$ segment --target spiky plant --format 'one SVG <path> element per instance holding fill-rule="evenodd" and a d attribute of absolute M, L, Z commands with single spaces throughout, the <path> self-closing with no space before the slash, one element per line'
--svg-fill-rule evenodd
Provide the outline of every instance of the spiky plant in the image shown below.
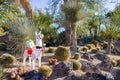
<path fill-rule="evenodd" d="M 95 47 L 95 45 L 93 44 L 87 44 L 88 49 L 91 49 Z"/>
<path fill-rule="evenodd" d="M 99 50 L 95 48 L 91 49 L 92 54 L 93 53 L 95 53 L 99 52 Z"/>
<path fill-rule="evenodd" d="M 88 46 L 87 48 L 86 46 L 82 48 L 82 51 L 87 52 L 88 50 Z"/>
<path fill-rule="evenodd" d="M 44 66 L 39 67 L 38 71 L 43 74 L 44 77 L 45 75 L 45 78 L 51 77 L 49 76 L 52 74 L 52 70 L 49 66 L 45 65 L 42 65 Z"/>
<path fill-rule="evenodd" d="M 81 69 L 81 65 L 82 66 L 80 62 L 78 61 L 73 61 L 73 70 L 77 70 Z"/>
<path fill-rule="evenodd" d="M 55 56 L 58 60 L 62 61 L 66 61 L 70 59 L 71 55 L 70 49 L 67 47 L 63 46 L 59 46 L 56 50 L 55 52 Z"/>
<path fill-rule="evenodd" d="M 8 46 L 12 52 L 10 53 L 16 53 L 14 54 L 19 53 L 23 53 L 25 46 L 26 41 L 29 39 L 34 39 L 35 27 L 31 24 L 33 23 L 31 23 L 26 19 L 21 18 L 17 18 L 17 19 L 10 21 L 9 26 L 9 30 L 10 38 L 8 42 L 8 45 L 10 46 Z"/>
<path fill-rule="evenodd" d="M 6 53 L 0 56 L 0 65 L 2 65 L 4 67 L 9 67 L 15 63 L 16 62 L 16 58 L 13 56 L 7 53 Z"/>
<path fill-rule="evenodd" d="M 54 47 L 50 47 L 47 52 L 48 53 L 54 53 L 55 52 L 55 48 Z"/>
<path fill-rule="evenodd" d="M 77 60 L 79 60 L 81 57 L 80 53 L 76 53 L 78 52 L 75 53 L 73 58 Z"/>

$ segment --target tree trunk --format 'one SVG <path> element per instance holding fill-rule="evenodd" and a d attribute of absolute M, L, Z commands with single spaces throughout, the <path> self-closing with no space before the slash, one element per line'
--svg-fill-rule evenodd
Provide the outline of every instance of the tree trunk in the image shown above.
<path fill-rule="evenodd" d="M 70 46 L 71 35 L 69 34 L 71 34 L 70 31 L 70 26 L 68 25 L 66 25 L 66 30 L 65 34 L 66 42 L 66 46 Z"/>
<path fill-rule="evenodd" d="M 106 54 L 111 54 L 111 48 L 112 38 L 108 38 L 108 43 L 107 47 Z"/>
<path fill-rule="evenodd" d="M 75 37 L 77 37 L 76 33 L 76 29 L 77 27 L 73 24 L 71 28 L 71 34 L 72 32 L 71 36 L 71 40 L 69 41 L 71 41 L 71 45 L 74 49 L 75 51 L 77 48 L 77 38 Z"/>

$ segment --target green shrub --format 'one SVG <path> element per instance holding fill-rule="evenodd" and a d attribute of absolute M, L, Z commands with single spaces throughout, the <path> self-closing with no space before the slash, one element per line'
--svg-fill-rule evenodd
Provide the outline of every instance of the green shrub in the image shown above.
<path fill-rule="evenodd" d="M 88 51 L 88 47 L 84 47 L 83 46 L 82 51 L 87 52 Z"/>
<path fill-rule="evenodd" d="M 15 63 L 16 62 L 16 58 L 13 56 L 7 53 L 6 53 L 0 56 L 0 64 L 5 67 L 9 67 Z"/>
<path fill-rule="evenodd" d="M 0 79 L 4 74 L 3 67 L 0 66 Z"/>
<path fill-rule="evenodd" d="M 94 48 L 92 49 L 91 50 L 92 53 L 97 53 L 99 51 L 95 48 Z"/>
<path fill-rule="evenodd" d="M 38 71 L 43 74 L 44 77 L 46 78 L 50 77 L 52 73 L 52 69 L 48 66 L 46 65 L 42 65 L 44 66 L 39 67 Z"/>
<path fill-rule="evenodd" d="M 78 52 L 75 53 L 73 58 L 79 60 L 81 57 L 80 53 L 76 53 Z"/>
<path fill-rule="evenodd" d="M 81 64 L 79 61 L 73 61 L 73 70 L 80 70 L 82 65 Z"/>
<path fill-rule="evenodd" d="M 91 49 L 95 47 L 94 44 L 87 44 L 88 49 Z"/>
<path fill-rule="evenodd" d="M 5 51 L 6 50 L 6 46 L 5 43 L 1 43 L 0 41 L 0 51 Z"/>
<path fill-rule="evenodd" d="M 56 49 L 55 53 L 55 57 L 59 60 L 62 61 L 66 61 L 70 59 L 71 55 L 70 49 L 68 47 L 60 46 Z"/>
<path fill-rule="evenodd" d="M 47 52 L 48 53 L 54 53 L 55 52 L 55 48 L 51 47 L 50 47 Z"/>

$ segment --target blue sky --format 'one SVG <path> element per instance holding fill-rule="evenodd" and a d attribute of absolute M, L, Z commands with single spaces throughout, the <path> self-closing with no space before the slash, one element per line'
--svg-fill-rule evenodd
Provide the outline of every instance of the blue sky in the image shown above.
<path fill-rule="evenodd" d="M 43 11 L 46 9 L 44 8 L 48 6 L 47 5 L 50 0 L 30 0 L 30 2 L 32 6 L 33 9 L 41 9 Z M 116 3 L 111 3 L 111 0 L 108 0 L 108 3 L 106 4 L 105 5 L 106 8 L 108 8 L 108 10 L 113 10 L 115 6 L 115 4 L 118 4 Z M 116 1 L 118 0 L 114 0 L 112 1 Z M 120 0 L 117 1 L 120 2 Z"/>
<path fill-rule="evenodd" d="M 37 9 L 35 8 L 43 10 L 45 9 L 46 6 L 47 8 L 47 5 L 50 0 L 30 0 L 30 2 L 32 6 L 33 9 Z"/>

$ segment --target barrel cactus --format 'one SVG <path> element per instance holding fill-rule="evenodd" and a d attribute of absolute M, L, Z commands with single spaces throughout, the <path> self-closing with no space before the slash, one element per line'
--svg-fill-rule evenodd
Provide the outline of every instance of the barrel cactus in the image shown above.
<path fill-rule="evenodd" d="M 87 44 L 88 49 L 91 49 L 95 47 L 95 45 L 93 44 Z"/>
<path fill-rule="evenodd" d="M 55 56 L 58 60 L 63 61 L 68 61 L 70 59 L 71 55 L 70 49 L 67 47 L 63 46 L 59 46 L 56 50 L 55 52 Z"/>
<path fill-rule="evenodd" d="M 55 52 L 55 48 L 54 47 L 50 47 L 47 52 L 48 53 L 54 53 Z"/>
<path fill-rule="evenodd" d="M 82 51 L 87 52 L 88 51 L 88 47 L 84 47 L 83 46 Z"/>
<path fill-rule="evenodd" d="M 52 69 L 48 66 L 46 65 L 42 65 L 44 66 L 39 67 L 38 71 L 43 74 L 44 77 L 46 78 L 50 77 L 52 73 Z"/>
<path fill-rule="evenodd" d="M 16 58 L 13 56 L 7 53 L 6 53 L 0 56 L 0 64 L 5 67 L 8 67 L 12 65 L 16 62 Z"/>
<path fill-rule="evenodd" d="M 82 65 L 81 64 L 79 61 L 73 61 L 73 70 L 80 70 Z"/>
<path fill-rule="evenodd" d="M 80 53 L 76 53 L 78 52 L 75 53 L 73 58 L 77 60 L 79 60 L 81 57 Z"/>
<path fill-rule="evenodd" d="M 92 49 L 91 50 L 92 53 L 96 53 L 100 51 L 95 48 L 94 48 Z"/>

